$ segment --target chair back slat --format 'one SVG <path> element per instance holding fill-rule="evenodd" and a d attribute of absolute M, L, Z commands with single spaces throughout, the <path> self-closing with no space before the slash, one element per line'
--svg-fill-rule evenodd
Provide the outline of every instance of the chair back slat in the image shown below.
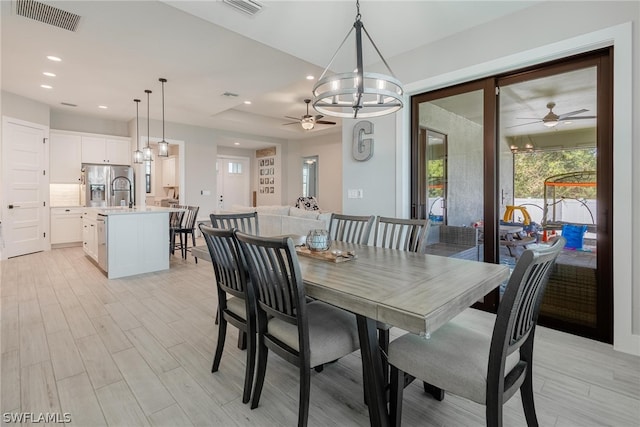
<path fill-rule="evenodd" d="M 211 223 L 213 227 L 217 228 L 236 229 L 245 233 L 257 235 L 259 234 L 259 229 L 257 212 L 251 212 L 247 213 L 227 214 L 210 214 Z"/>
<path fill-rule="evenodd" d="M 331 215 L 329 227 L 329 234 L 331 239 L 335 241 L 340 241 L 348 243 L 368 244 L 371 230 L 376 216 L 360 216 L 336 214 L 335 213 Z"/>
<path fill-rule="evenodd" d="M 175 229 L 179 229 L 181 226 L 183 219 L 184 214 L 184 210 L 179 210 L 181 211 L 174 211 L 170 212 L 170 228 Z"/>
<path fill-rule="evenodd" d="M 201 224 L 199 227 L 205 240 L 212 262 L 217 284 L 223 291 L 240 298 L 245 299 L 245 293 L 247 277 L 240 251 L 235 241 L 235 237 L 232 230 L 222 229 L 218 229 Z"/>
<path fill-rule="evenodd" d="M 430 221 L 427 219 L 405 219 L 385 217 L 378 217 L 376 221 L 374 240 L 374 245 L 381 247 L 414 252 L 424 253 L 426 247 L 428 234 L 430 227 Z"/>
<path fill-rule="evenodd" d="M 296 252 L 291 238 L 269 238 L 256 236 L 236 231 L 236 236 L 249 268 L 252 285 L 255 291 L 258 306 L 268 314 L 293 324 L 297 325 L 305 304 L 304 288 Z"/>

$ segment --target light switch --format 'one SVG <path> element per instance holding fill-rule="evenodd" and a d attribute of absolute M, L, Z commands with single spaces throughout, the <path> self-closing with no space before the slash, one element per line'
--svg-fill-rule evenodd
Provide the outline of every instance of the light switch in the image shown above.
<path fill-rule="evenodd" d="M 347 197 L 350 199 L 353 199 L 358 198 L 358 191 L 355 189 L 348 189 L 348 193 Z"/>
<path fill-rule="evenodd" d="M 363 197 L 363 189 L 357 189 L 356 191 L 357 195 L 357 199 L 358 198 L 362 199 Z"/>

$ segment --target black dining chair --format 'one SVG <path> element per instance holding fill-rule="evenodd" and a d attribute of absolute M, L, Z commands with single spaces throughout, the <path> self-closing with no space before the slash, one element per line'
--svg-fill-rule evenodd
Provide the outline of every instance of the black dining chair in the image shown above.
<path fill-rule="evenodd" d="M 259 224 L 257 212 L 249 212 L 247 213 L 239 213 L 217 214 L 210 214 L 211 226 L 215 228 L 237 229 L 238 230 L 245 233 L 257 235 L 259 234 Z"/>
<path fill-rule="evenodd" d="M 239 333 L 246 336 L 246 350 L 245 377 L 242 400 L 244 404 L 249 402 L 254 377 L 256 348 L 256 321 L 255 298 L 252 293 L 254 288 L 247 285 L 248 277 L 245 265 L 232 229 L 213 228 L 202 224 L 199 226 L 209 251 L 215 275 L 218 303 L 218 337 L 211 372 L 218 372 L 224 348 L 227 326 L 228 322 L 239 329 Z"/>
<path fill-rule="evenodd" d="M 539 310 L 552 267 L 566 240 L 561 237 L 548 247 L 526 250 L 519 259 L 509 280 L 499 306 L 493 329 L 482 332 L 469 328 L 458 318 L 447 323 L 438 329 L 427 339 L 414 334 L 406 334 L 391 342 L 389 348 L 389 362 L 391 366 L 391 385 L 390 412 L 392 425 L 401 426 L 403 388 L 415 378 L 424 382 L 424 388 L 440 401 L 444 396 L 444 390 L 486 406 L 485 415 L 487 426 L 502 426 L 503 404 L 520 390 L 527 426 L 538 426 L 532 385 L 534 336 Z"/>
<path fill-rule="evenodd" d="M 182 222 L 184 214 L 184 210 L 180 210 L 178 211 L 174 211 L 170 212 L 169 221 L 170 243 L 170 253 L 173 255 L 175 252 L 176 243 L 175 242 L 175 237 L 176 233 L 181 227 Z"/>
<path fill-rule="evenodd" d="M 378 216 L 375 223 L 374 244 L 375 246 L 412 252 L 424 253 L 426 246 L 431 223 L 428 219 L 409 219 L 386 217 Z"/>
<path fill-rule="evenodd" d="M 375 215 L 367 216 L 346 215 L 333 213 L 331 216 L 329 226 L 329 234 L 332 241 L 340 241 L 350 243 L 362 244 L 367 245 L 369 242 L 370 235 L 375 219 Z"/>
<path fill-rule="evenodd" d="M 310 389 L 310 372 L 311 368 L 336 360 L 359 349 L 359 341 L 355 315 L 320 301 L 307 302 L 299 263 L 292 239 L 288 237 L 259 237 L 236 231 L 236 235 L 250 273 L 250 282 L 257 300 L 257 317 L 258 345 L 256 378 L 252 395 L 251 409 L 258 406 L 264 383 L 269 349 L 298 368 L 300 376 L 298 427 L 306 426 L 308 421 Z"/>
<path fill-rule="evenodd" d="M 198 216 L 199 207 L 197 206 L 175 205 L 175 208 L 184 210 L 184 215 L 180 227 L 174 231 L 179 235 L 180 241 L 180 247 L 183 260 L 187 258 L 188 246 L 188 236 L 191 235 L 192 247 L 196 247 L 195 233 L 197 214 Z"/>

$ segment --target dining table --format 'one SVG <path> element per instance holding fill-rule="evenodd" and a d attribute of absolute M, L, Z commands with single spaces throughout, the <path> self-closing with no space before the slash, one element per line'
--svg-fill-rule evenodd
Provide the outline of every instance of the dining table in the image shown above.
<path fill-rule="evenodd" d="M 339 255 L 334 261 L 329 257 L 298 256 L 305 288 L 306 295 L 354 313 L 357 321 L 363 367 L 365 388 L 371 426 L 388 426 L 390 422 L 386 398 L 387 376 L 383 368 L 380 350 L 378 345 L 376 325 L 379 321 L 418 335 L 428 340 L 433 332 L 476 302 L 507 279 L 509 274 L 508 266 L 453 258 L 335 241 L 330 250 Z"/>

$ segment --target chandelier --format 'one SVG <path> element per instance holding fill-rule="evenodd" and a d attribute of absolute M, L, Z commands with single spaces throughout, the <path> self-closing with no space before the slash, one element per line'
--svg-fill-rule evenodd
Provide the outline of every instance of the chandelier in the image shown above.
<path fill-rule="evenodd" d="M 396 112 L 403 107 L 403 90 L 401 82 L 396 78 L 389 66 L 368 33 L 361 20 L 359 0 L 356 1 L 357 12 L 354 24 L 326 67 L 313 89 L 313 98 L 312 105 L 318 112 L 328 116 L 351 118 L 360 118 L 377 117 Z M 325 76 L 341 48 L 354 30 L 356 41 L 356 69 L 352 72 L 347 72 Z M 362 35 L 363 31 L 387 69 L 390 75 L 377 73 L 365 72 L 363 68 L 362 45 Z"/>

